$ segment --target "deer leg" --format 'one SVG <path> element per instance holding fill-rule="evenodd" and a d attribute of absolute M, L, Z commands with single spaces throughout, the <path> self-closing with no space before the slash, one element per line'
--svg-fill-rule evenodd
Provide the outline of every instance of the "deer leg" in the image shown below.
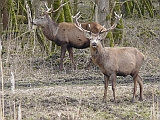
<path fill-rule="evenodd" d="M 67 46 L 66 48 L 66 45 L 62 45 L 64 46 L 61 46 L 61 50 L 60 61 L 60 70 L 63 70 L 63 60 L 65 56 Z"/>
<path fill-rule="evenodd" d="M 107 101 L 106 100 L 107 93 L 108 85 L 109 77 L 105 75 L 104 76 L 104 89 L 105 87 L 104 92 L 103 102 Z"/>
<path fill-rule="evenodd" d="M 133 94 L 132 102 L 134 102 L 135 97 L 137 89 L 137 83 L 138 75 L 134 75 L 136 76 L 133 76 L 134 83 L 134 87 Z"/>
<path fill-rule="evenodd" d="M 115 103 L 116 101 L 115 91 L 116 85 L 116 74 L 112 74 L 111 77 L 112 84 L 112 88 L 114 100 Z"/>
<path fill-rule="evenodd" d="M 74 67 L 74 70 L 76 70 L 76 67 L 73 56 L 73 49 L 71 47 L 67 47 L 68 53 L 69 51 L 69 56 L 71 60 Z"/>
<path fill-rule="evenodd" d="M 140 89 L 140 96 L 139 100 L 142 101 L 143 101 L 143 80 L 138 74 L 138 81 Z"/>

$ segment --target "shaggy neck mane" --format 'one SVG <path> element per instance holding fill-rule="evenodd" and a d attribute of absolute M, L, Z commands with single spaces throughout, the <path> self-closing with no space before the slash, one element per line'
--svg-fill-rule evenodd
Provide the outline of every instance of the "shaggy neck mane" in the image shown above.
<path fill-rule="evenodd" d="M 90 48 L 91 54 L 93 61 L 94 61 L 99 64 L 102 64 L 103 60 L 101 59 L 106 57 L 102 57 L 107 54 L 105 53 L 106 54 L 103 53 L 105 50 L 102 46 L 101 44 L 100 47 L 99 45 L 97 49 L 91 48 L 93 47 Z"/>
<path fill-rule="evenodd" d="M 44 34 L 47 38 L 48 39 L 54 41 L 55 37 L 57 34 L 59 28 L 59 24 L 55 22 L 49 17 L 48 18 L 48 22 L 45 28 L 42 29 Z"/>

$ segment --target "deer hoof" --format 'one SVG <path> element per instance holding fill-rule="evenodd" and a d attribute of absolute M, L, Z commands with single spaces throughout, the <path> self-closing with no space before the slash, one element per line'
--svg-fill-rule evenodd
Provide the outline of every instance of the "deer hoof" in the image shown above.
<path fill-rule="evenodd" d="M 74 70 L 77 70 L 76 64 L 74 67 Z"/>
<path fill-rule="evenodd" d="M 134 98 L 132 98 L 131 102 L 134 103 Z"/>
<path fill-rule="evenodd" d="M 62 67 L 58 68 L 62 71 L 65 69 Z"/>
<path fill-rule="evenodd" d="M 103 98 L 102 103 L 106 103 L 106 100 L 104 99 Z"/>
<path fill-rule="evenodd" d="M 139 101 L 143 101 L 143 98 L 141 97 L 140 96 Z"/>

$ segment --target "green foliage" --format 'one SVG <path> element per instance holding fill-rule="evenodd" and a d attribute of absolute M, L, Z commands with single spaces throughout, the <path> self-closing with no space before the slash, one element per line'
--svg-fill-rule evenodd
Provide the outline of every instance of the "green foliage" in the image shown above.
<path fill-rule="evenodd" d="M 133 2 L 131 1 L 129 1 L 127 2 L 124 3 L 125 8 L 124 6 L 125 11 L 125 15 L 131 17 L 133 12 L 133 7 L 134 9 L 133 5 Z"/>
<path fill-rule="evenodd" d="M 17 26 L 18 23 L 23 23 L 25 22 L 26 24 L 27 20 L 27 14 L 25 6 L 25 0 L 7 0 L 7 7 L 8 5 L 7 10 L 9 11 L 10 17 L 10 21 L 13 23 L 11 24 L 15 26 L 12 26 L 16 28 L 14 29 L 18 29 Z M 27 0 L 27 2 L 31 9 L 31 0 Z"/>
<path fill-rule="evenodd" d="M 108 33 L 106 37 L 107 38 L 111 39 L 110 40 L 110 47 L 113 47 L 114 45 L 114 41 L 112 32 L 111 31 L 109 32 Z"/>
<path fill-rule="evenodd" d="M 40 44 L 42 49 L 45 50 L 47 54 L 49 54 L 49 50 L 48 46 L 45 42 L 45 39 L 43 34 L 41 30 L 37 28 L 36 31 L 36 35 L 38 40 Z M 37 31 L 37 29 L 38 29 L 38 30 Z"/>
<path fill-rule="evenodd" d="M 57 21 L 55 21 L 59 23 L 64 21 L 64 10 L 62 9 L 58 10 L 60 11 L 55 12 L 54 17 Z M 54 6 L 53 4 L 54 7 L 54 11 L 55 10 L 61 5 L 60 0 L 55 0 L 54 2 Z"/>
<path fill-rule="evenodd" d="M 124 25 L 122 20 L 122 18 L 118 24 L 117 24 L 116 28 L 113 33 L 113 37 L 115 41 L 116 39 L 116 43 L 121 43 L 121 42 L 123 38 L 123 31 Z"/>
<path fill-rule="evenodd" d="M 111 19 L 111 14 L 108 14 L 106 17 L 106 21 L 112 20 Z"/>
<path fill-rule="evenodd" d="M 152 4 L 151 0 L 144 0 L 144 6 L 145 6 L 147 11 L 148 11 L 150 17 L 153 18 L 154 16 L 154 8 Z"/>
<path fill-rule="evenodd" d="M 22 15 L 18 15 L 16 16 L 17 20 L 17 23 L 26 23 L 27 21 L 27 20 L 26 16 Z"/>
<path fill-rule="evenodd" d="M 110 41 L 110 46 L 113 47 L 114 45 L 114 43 L 121 43 L 121 42 L 123 38 L 123 29 L 124 27 L 122 19 L 121 19 L 112 33 L 113 34 L 110 33 L 108 37 L 109 37 Z M 118 15 L 121 11 L 121 4 L 118 3 L 118 1 L 119 0 L 116 0 L 117 2 L 115 2 L 115 4 L 109 7 L 111 7 L 111 14 L 109 14 L 106 18 L 111 20 L 111 25 L 113 25 L 115 21 L 114 16 L 114 15 L 113 11 L 117 12 Z"/>
<path fill-rule="evenodd" d="M 118 13 L 122 13 L 124 15 L 122 16 L 129 17 L 135 17 L 135 16 L 143 18 L 145 16 L 150 16 L 152 19 L 154 16 L 154 7 L 151 0 L 124 0 L 123 2 L 119 2 L 119 0 L 115 0 L 115 2 L 113 5 L 110 1 L 110 9 L 111 13 L 107 16 L 106 15 L 106 20 L 110 20 L 111 22 L 111 26 L 114 22 L 113 10 L 114 11 Z M 112 34 L 113 34 L 113 36 L 109 34 L 107 37 L 109 37 L 110 41 L 110 46 L 113 46 L 114 43 L 113 42 L 117 43 L 121 43 L 121 42 L 123 38 L 123 29 L 124 27 L 123 22 L 121 19 L 120 21 L 114 30 Z M 114 40 L 114 41 L 112 40 L 113 38 Z"/>
<path fill-rule="evenodd" d="M 26 19 L 23 18 L 24 21 L 22 22 L 27 22 L 28 21 L 27 17 L 27 13 L 26 9 L 25 2 L 24 0 L 18 0 L 19 4 L 18 2 L 19 5 L 18 12 L 19 10 L 18 14 L 25 17 Z M 32 5 L 30 0 L 27 0 L 27 2 L 30 7 L 31 8 L 33 7 L 30 5 Z M 17 19 L 18 19 L 18 18 L 17 17 Z"/>
<path fill-rule="evenodd" d="M 15 1 L 11 0 L 8 0 L 7 2 L 8 6 L 8 10 L 10 14 L 11 17 L 10 18 L 12 22 L 12 26 L 13 24 L 16 30 L 17 28 L 17 22 L 15 10 L 15 3 L 16 5 Z"/>
<path fill-rule="evenodd" d="M 72 20 L 71 13 L 70 9 L 69 4 L 67 4 L 63 7 L 64 11 L 65 22 L 74 22 Z M 64 0 L 65 3 L 69 1 L 70 0 Z"/>
<path fill-rule="evenodd" d="M 126 17 L 131 17 L 135 14 L 137 13 L 138 18 L 139 17 L 143 17 L 141 16 L 147 15 L 147 12 L 152 19 L 154 16 L 154 7 L 151 0 L 129 0 L 131 1 L 125 0 L 122 5 L 122 12 L 125 16 Z"/>

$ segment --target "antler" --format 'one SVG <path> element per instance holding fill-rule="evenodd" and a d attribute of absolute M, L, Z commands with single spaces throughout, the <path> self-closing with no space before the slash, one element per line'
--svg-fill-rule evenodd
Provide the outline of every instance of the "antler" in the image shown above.
<path fill-rule="evenodd" d="M 48 8 L 48 6 L 46 5 L 46 3 L 45 3 L 45 6 L 47 8 L 47 11 L 46 11 L 47 13 L 53 13 L 59 10 L 59 9 L 65 5 L 70 1 L 66 2 L 67 3 L 61 4 L 56 10 L 52 10 L 52 5 L 51 8 Z M 51 10 L 52 10 L 52 11 Z"/>
<path fill-rule="evenodd" d="M 45 7 L 47 8 L 47 11 L 45 12 L 50 13 L 49 11 L 52 10 L 52 4 L 50 9 L 47 5 L 47 3 L 45 3 Z"/>
<path fill-rule="evenodd" d="M 80 14 L 80 10 L 75 16 L 72 16 L 73 20 L 74 23 L 78 26 L 80 26 L 80 22 L 79 24 L 78 19 L 82 16 L 78 14 Z"/>
<path fill-rule="evenodd" d="M 117 25 L 117 24 L 121 18 L 122 17 L 122 13 L 121 15 L 119 15 L 115 12 L 114 12 L 116 20 L 116 21 L 110 28 L 106 29 L 101 29 L 99 33 L 100 34 L 105 33 L 103 32 L 107 32 L 114 29 Z M 78 20 L 80 17 L 81 16 L 77 17 L 79 13 L 79 12 L 73 17 L 75 24 L 75 25 L 79 30 L 90 33 L 91 31 L 86 30 L 82 28 L 80 22 L 79 24 Z M 90 28 L 90 23 L 89 26 Z"/>
<path fill-rule="evenodd" d="M 109 28 L 105 30 L 101 30 L 100 33 L 100 34 L 106 32 L 107 32 L 114 29 L 117 25 L 117 24 L 122 17 L 122 13 L 121 15 L 119 15 L 115 12 L 114 12 L 116 20 L 116 22 Z"/>
<path fill-rule="evenodd" d="M 80 30 L 84 32 L 91 32 L 87 30 L 86 30 L 82 28 L 80 22 L 79 24 L 78 19 L 82 16 L 78 14 L 81 12 L 79 12 L 74 16 L 72 16 L 74 22 L 76 27 Z M 90 23 L 89 26 L 90 28 Z M 78 17 L 78 15 L 79 15 L 79 16 Z"/>
<path fill-rule="evenodd" d="M 91 31 L 86 30 L 82 28 L 80 22 L 79 24 L 78 19 L 82 16 L 78 14 L 80 14 L 80 10 L 75 16 L 72 16 L 73 20 L 73 22 L 74 22 L 76 27 L 80 30 L 84 32 L 92 33 L 91 32 Z M 88 25 L 90 29 L 90 24 L 88 24 Z"/>

